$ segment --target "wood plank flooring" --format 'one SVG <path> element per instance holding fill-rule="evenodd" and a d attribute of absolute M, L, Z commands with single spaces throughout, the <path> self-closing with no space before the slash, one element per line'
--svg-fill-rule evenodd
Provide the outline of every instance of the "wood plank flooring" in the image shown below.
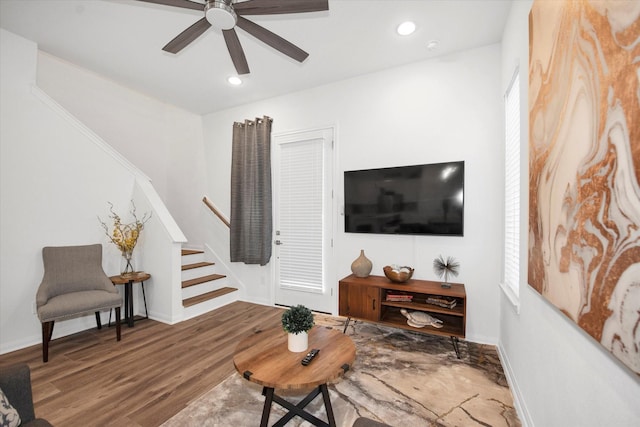
<path fill-rule="evenodd" d="M 134 328 L 122 327 L 122 340 L 117 343 L 114 328 L 94 329 L 51 341 L 48 364 L 42 363 L 41 344 L 0 356 L 0 366 L 21 362 L 30 364 L 36 416 L 45 418 L 55 426 L 112 426 L 143 427 L 158 426 L 234 372 L 232 357 L 236 344 L 244 337 L 263 329 L 279 325 L 283 309 L 241 302 L 235 302 L 202 316 L 174 325 L 168 325 L 151 320 L 136 321 Z"/>

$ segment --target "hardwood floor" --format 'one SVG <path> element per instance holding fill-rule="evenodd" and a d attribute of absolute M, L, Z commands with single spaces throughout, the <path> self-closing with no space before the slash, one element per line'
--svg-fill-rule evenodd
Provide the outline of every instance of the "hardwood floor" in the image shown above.
<path fill-rule="evenodd" d="M 151 320 L 136 321 L 134 328 L 122 327 L 122 341 L 116 342 L 114 328 L 95 329 L 51 341 L 48 364 L 42 363 L 41 344 L 0 356 L 0 366 L 26 361 L 30 365 L 36 416 L 45 418 L 55 426 L 158 426 L 181 410 L 190 402 L 212 388 L 235 371 L 231 360 L 236 344 L 244 337 L 259 330 L 280 325 L 282 309 L 241 302 L 236 302 L 202 316 L 174 325 L 168 325 Z"/>

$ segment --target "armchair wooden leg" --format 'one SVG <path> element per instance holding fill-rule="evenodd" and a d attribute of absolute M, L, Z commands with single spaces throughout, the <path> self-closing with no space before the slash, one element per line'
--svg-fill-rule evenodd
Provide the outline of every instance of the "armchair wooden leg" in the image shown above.
<path fill-rule="evenodd" d="M 55 320 L 48 322 L 42 322 L 42 349 L 43 363 L 48 363 L 48 355 L 49 343 L 52 337 L 53 329 Z"/>
<path fill-rule="evenodd" d="M 116 327 L 117 341 L 121 341 L 121 308 L 116 306 L 115 311 L 115 319 Z"/>
<path fill-rule="evenodd" d="M 100 330 L 102 327 L 101 323 L 100 314 L 99 312 L 95 312 L 96 321 L 97 325 L 97 329 Z"/>
<path fill-rule="evenodd" d="M 53 333 L 54 326 L 55 322 L 55 320 L 51 320 L 53 321 L 50 321 L 50 326 L 49 330 L 48 341 L 51 341 Z"/>

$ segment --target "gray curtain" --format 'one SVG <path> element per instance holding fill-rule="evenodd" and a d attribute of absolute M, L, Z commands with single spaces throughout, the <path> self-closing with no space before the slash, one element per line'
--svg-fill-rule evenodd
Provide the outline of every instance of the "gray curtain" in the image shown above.
<path fill-rule="evenodd" d="M 272 119 L 266 117 L 253 121 L 247 120 L 243 123 L 235 122 L 233 127 L 231 182 L 230 243 L 230 254 L 231 262 L 243 262 L 247 264 L 256 264 L 265 265 L 269 262 L 272 251 L 272 201 L 271 178 L 271 129 Z"/>

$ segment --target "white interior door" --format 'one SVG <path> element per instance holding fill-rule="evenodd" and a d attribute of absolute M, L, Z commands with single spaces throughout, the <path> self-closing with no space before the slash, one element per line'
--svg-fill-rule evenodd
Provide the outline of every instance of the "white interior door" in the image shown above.
<path fill-rule="evenodd" d="M 275 304 L 289 306 L 302 304 L 313 310 L 332 313 L 335 305 L 335 286 L 328 273 L 332 250 L 332 188 L 333 128 L 317 130 L 274 135 L 274 173 L 275 239 L 274 244 L 275 264 L 274 296 Z"/>

